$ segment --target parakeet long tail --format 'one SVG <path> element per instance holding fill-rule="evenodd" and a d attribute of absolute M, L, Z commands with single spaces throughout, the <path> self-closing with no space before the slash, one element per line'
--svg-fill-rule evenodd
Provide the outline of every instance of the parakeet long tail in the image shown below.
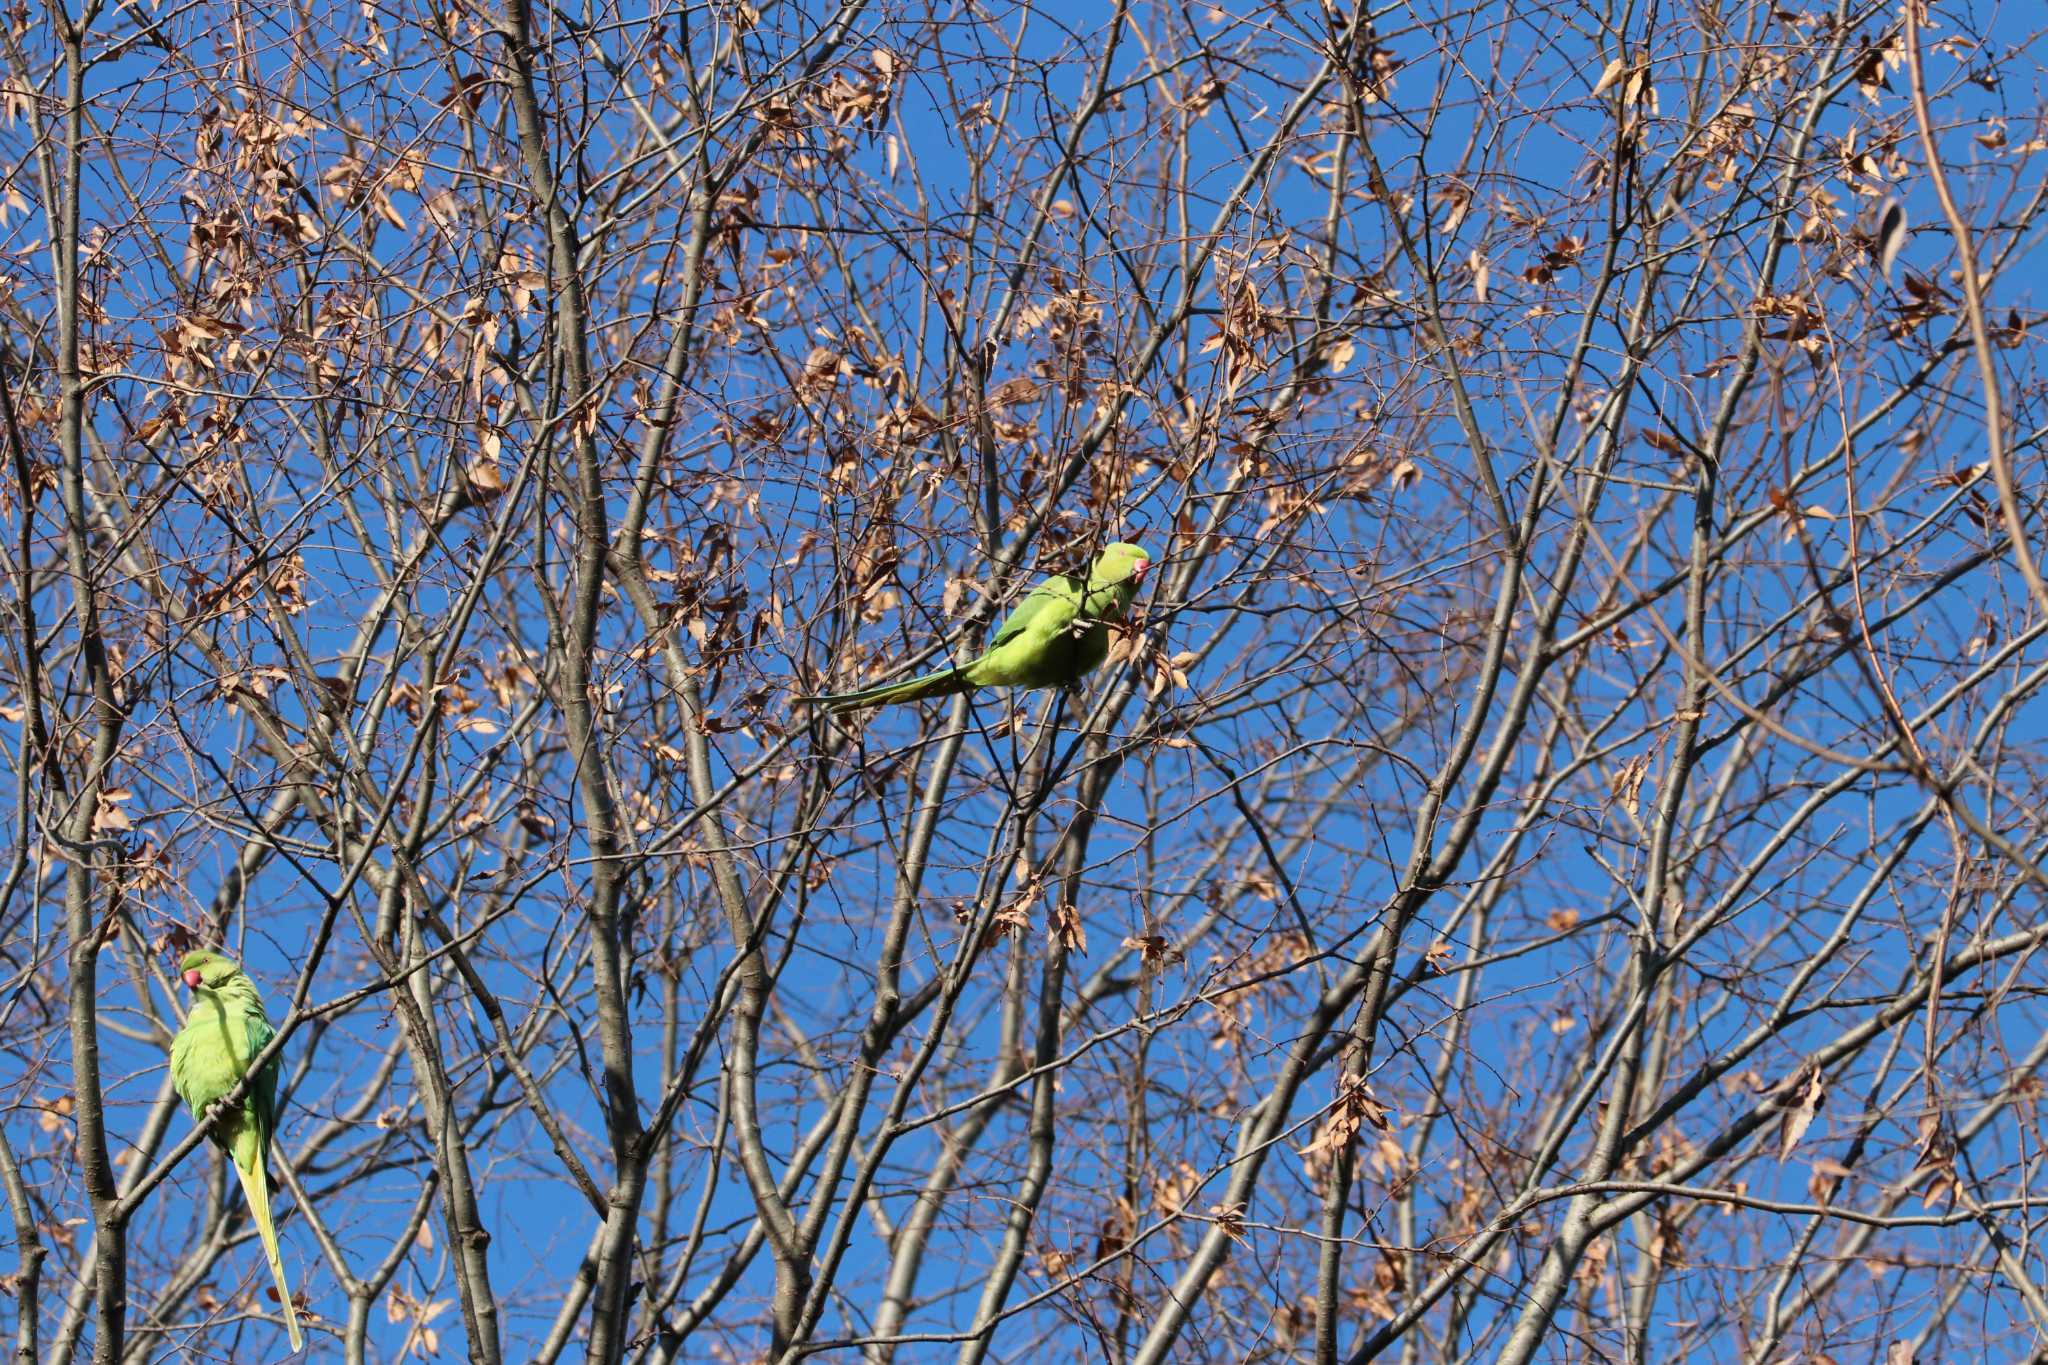
<path fill-rule="evenodd" d="M 962 668 L 948 668 L 899 682 L 881 684 L 854 692 L 800 697 L 800 702 L 824 706 L 835 713 L 878 705 L 919 700 L 929 697 L 950 695 L 970 689 L 973 685 Z"/>
<path fill-rule="evenodd" d="M 243 1169 L 239 1163 L 230 1161 L 240 1180 L 258 1229 L 267 1262 L 275 1282 L 293 1352 L 303 1350 L 303 1340 L 291 1293 L 282 1263 L 271 1213 L 266 1173 L 260 1164 L 252 1171 Z"/>

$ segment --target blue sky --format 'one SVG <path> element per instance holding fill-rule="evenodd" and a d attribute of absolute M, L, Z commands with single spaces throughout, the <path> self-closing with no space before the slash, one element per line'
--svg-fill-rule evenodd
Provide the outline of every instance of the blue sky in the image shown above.
<path fill-rule="evenodd" d="M 1202 106 L 1186 123 L 1190 232 L 1200 231 L 1312 64 L 1308 7 L 1143 16 L 1116 35 L 1113 78 L 1127 93 L 1083 139 L 1085 174 L 1047 191 L 1045 178 L 1110 16 L 1099 7 L 864 18 L 846 69 L 871 72 L 875 48 L 911 54 L 887 128 L 859 130 L 844 162 L 809 168 L 771 147 L 776 174 L 741 179 L 762 192 L 709 294 L 723 307 L 763 278 L 762 253 L 801 252 L 788 294 L 706 350 L 672 441 L 649 566 L 750 594 L 749 612 L 775 614 L 745 654 L 706 677 L 720 777 L 745 770 L 777 744 L 789 695 L 851 638 L 876 666 L 947 638 L 946 585 L 984 578 L 972 509 L 986 489 L 886 432 L 899 411 L 883 358 L 933 405 L 949 347 L 941 288 L 972 317 L 999 297 L 1033 206 L 1059 201 L 1023 296 L 1087 295 L 1087 386 L 1045 383 L 996 500 L 1023 507 L 1027 456 L 1069 449 L 1113 380 L 1131 385 L 1121 450 L 1138 463 L 1128 490 L 1091 471 L 1030 571 L 1060 567 L 1063 536 L 1141 536 L 1184 559 L 1170 539 L 1232 476 L 1247 412 L 1285 371 L 1257 374 L 1236 394 L 1204 343 L 1217 334 L 1213 275 L 1195 313 L 1149 370 L 1127 368 L 1190 249 L 1148 217 L 1169 95 Z M 1087 1256 L 1133 1159 L 1149 1181 L 1186 1163 L 1208 1174 L 1227 1153 L 1234 1123 L 1384 904 L 1411 840 L 1421 773 L 1435 768 L 1462 718 L 1458 651 L 1491 603 L 1497 551 L 1477 490 L 1471 438 L 1403 307 L 1355 307 L 1357 355 L 1262 448 L 1265 501 L 1222 526 L 1181 611 L 1152 620 L 1166 653 L 1197 655 L 1179 689 L 1118 717 L 1126 738 L 1172 705 L 1196 727 L 1188 747 L 1147 741 L 1125 757 L 1105 795 L 1088 856 L 1087 943 L 1070 983 L 1109 962 L 1124 935 L 1183 931 L 1213 914 L 1209 932 L 1154 987 L 1154 1009 L 1253 970 L 1299 919 L 1327 954 L 1289 972 L 1251 1002 L 1230 1033 L 1206 1004 L 1148 1038 L 1147 1130 L 1134 1139 L 1114 1122 L 1139 1035 L 1135 992 L 1115 995 L 1075 1024 L 1116 1032 L 1073 1063 L 1062 1122 L 1072 1126 L 1035 1248 L 1014 1299 L 1062 1256 Z M 394 73 L 340 61 L 286 75 L 306 51 L 370 42 L 367 15 L 239 15 L 255 80 L 224 91 L 233 107 L 315 111 L 284 162 L 310 187 L 352 151 L 389 165 L 409 139 L 430 151 L 417 187 L 391 196 L 403 224 L 363 232 L 375 206 L 323 198 L 322 244 L 253 294 L 249 338 L 295 361 L 219 387 L 254 394 L 242 489 L 209 488 L 209 432 L 195 423 L 171 448 L 186 480 L 151 525 L 150 542 L 196 600 L 224 582 L 252 538 L 303 557 L 305 609 L 289 622 L 323 663 L 378 595 L 375 558 L 388 560 L 418 524 L 390 507 L 488 433 L 512 470 L 539 429 L 510 400 L 510 385 L 417 366 L 430 328 L 400 324 L 477 301 L 497 315 L 496 343 L 530 355 L 546 299 L 524 312 L 485 242 L 538 262 L 524 201 L 454 169 L 448 75 L 406 13 L 380 12 Z M 1525 496 L 1605 248 L 1608 200 L 1589 149 L 1610 146 L 1611 108 L 1590 93 L 1616 49 L 1596 15 L 1564 10 L 1498 25 L 1492 10 L 1388 9 L 1380 40 L 1403 63 L 1371 144 L 1391 182 L 1414 199 L 1420 249 L 1445 262 L 1451 312 L 1477 340 L 1460 360 L 1510 500 Z M 1639 614 L 1573 684 L 1587 713 L 1610 717 L 1611 762 L 1560 788 L 1484 933 L 1497 954 L 1474 1000 L 1425 980 L 1401 998 L 1374 1084 L 1411 1121 L 1430 1108 L 1431 1041 L 1461 1012 L 1471 1027 L 1455 1075 L 1459 1107 L 1497 1123 L 1571 1085 L 1625 954 L 1644 842 L 1618 809 L 1614 773 L 1642 754 L 1645 811 L 1668 764 L 1675 660 Z M 530 687 L 488 681 L 547 645 L 538 585 L 560 582 L 563 522 L 527 504 L 463 656 L 479 725 L 449 738 L 446 782 L 478 779 L 480 832 L 461 821 L 422 864 L 458 927 L 497 912 L 477 961 L 515 1020 L 546 1019 L 535 1060 L 586 1161 L 606 1170 L 586 1002 L 576 996 L 584 849 L 565 766 L 529 752 L 529 786 L 499 750 Z M 1774 489 L 1821 513 L 1800 526 L 1821 563 L 1846 554 L 1848 485 L 1828 457 L 1836 405 L 1860 414 L 1925 363 L 1936 326 L 1887 336 L 1907 275 L 1939 276 L 1952 244 L 1921 179 L 1901 76 L 1871 97 L 1851 88 L 1820 121 L 1821 146 L 1894 149 L 1827 182 L 1845 222 L 1896 196 L 1911 232 L 1893 281 L 1863 262 L 1826 274 L 1827 250 L 1796 249 L 1780 280 L 1804 279 L 1839 330 L 1824 353 L 1839 365 L 1775 368 L 1788 421 L 1746 417 L 1720 490 L 1721 525 L 1763 517 L 1731 552 L 1733 585 L 1712 624 L 1728 657 L 1759 648 L 1796 662 L 1808 550 L 1770 513 Z M 95 72 L 94 117 L 118 132 L 123 155 L 91 169 L 86 221 L 108 232 L 99 336 L 135 347 L 93 410 L 131 492 L 162 484 L 137 432 L 168 400 L 151 367 L 185 284 L 150 236 L 181 244 L 200 208 L 229 202 L 233 176 L 188 164 L 202 101 L 181 66 L 139 46 Z M 931 758 L 924 717 L 881 717 L 826 784 L 848 794 L 815 840 L 831 874 L 796 899 L 802 932 L 773 941 L 786 955 L 766 1123 L 780 1158 L 821 1114 L 840 1070 L 813 1075 L 794 1039 L 848 1047 L 864 1008 L 914 777 Z M 2024 590 L 2007 563 L 1933 579 L 1977 552 L 1965 491 L 1928 479 L 1980 459 L 1976 379 L 1965 362 L 1874 425 L 1858 448 L 1866 536 L 1894 536 L 1914 572 L 1887 579 L 1887 660 L 1902 696 L 1939 686 L 2025 617 Z M 120 774 L 134 846 L 162 851 L 165 875 L 137 882 L 143 946 L 197 923 L 279 774 L 192 639 L 137 648 L 128 662 L 145 699 Z M 1919 809 L 1921 792 L 1900 776 L 1856 784 L 1809 817 L 1676 979 L 1695 1018 L 1673 1071 L 1701 1064 L 1755 1026 Z M 415 1130 L 379 1126 L 412 1105 L 407 1067 L 357 1107 L 378 1060 L 399 1044 L 388 1008 L 309 1023 L 288 1053 L 287 1152 L 324 1144 L 307 1177 L 344 1255 L 366 1270 L 387 1252 L 430 1167 Z M 486 1028 L 459 983 L 443 985 L 442 1022 L 466 1108 L 510 1356 L 546 1332 L 591 1225 L 513 1085 L 485 1056 Z M 1769 242 L 1749 221 L 1704 244 L 1674 225 L 1660 240 L 1662 332 L 1628 399 L 1623 429 L 1698 441 L 1726 382 Z M 2028 15 L 1996 7 L 1942 7 L 1937 38 L 1968 34 L 1984 49 L 1928 52 L 1954 173 L 1976 211 L 2006 195 L 2015 215 L 2040 184 L 2039 164 L 2007 149 L 2039 133 L 2039 38 Z M 1712 903 L 1809 793 L 1811 756 L 1716 704 L 1704 732 L 1732 736 L 1705 755 L 1687 833 L 1689 911 Z M 1936 827 L 1853 926 L 1833 1005 L 1784 1030 L 1701 1108 L 1703 1129 L 1856 1017 L 1924 952 L 1925 902 L 1945 862 Z M 1040 731 L 975 729 L 962 752 L 923 896 L 912 989 L 955 952 L 954 904 L 969 904 L 1013 823 L 1012 790 Z M 646 905 L 631 945 L 643 1097 L 669 1080 L 657 1026 L 664 975 L 701 1001 L 729 957 L 697 861 L 660 859 L 637 885 Z M 1226 243 L 1284 316 L 1271 356 L 1302 335 L 1328 198 L 1314 158 L 1334 142 L 1312 115 L 1298 145 L 1229 221 Z M 1638 438 L 1609 497 L 1566 629 L 1596 618 L 1613 577 L 1639 592 L 1684 564 L 1690 512 L 1663 495 L 1682 471 L 1670 453 Z M 598 414 L 604 449 L 628 467 L 679 287 L 657 252 L 598 257 L 589 280 L 606 326 L 597 340 L 624 378 Z M 614 759 L 652 833 L 688 810 L 660 663 L 623 602 L 606 617 L 601 670 L 616 686 Z M 1812 25 L 1766 22 L 1747 50 L 1672 13 L 1630 13 L 1658 95 L 1643 156 L 1653 186 L 1680 142 L 1687 78 L 1712 88 L 1758 51 L 1799 66 Z M 231 940 L 280 1003 L 304 963 L 325 896 L 341 877 L 310 827 L 254 884 Z M 1030 931 L 994 947 L 961 1001 L 955 1088 L 920 1086 L 913 1116 L 989 1073 L 1005 973 L 1016 957 L 1034 993 L 1045 956 L 1044 905 Z M 59 1212 L 83 1207 L 34 1114 L 67 1088 L 60 1031 L 17 1023 L 7 1048 L 22 1080 L 8 1092 L 43 1197 Z M 2040 1011 L 2025 990 L 1955 998 L 1962 1114 L 2039 1032 Z M 1841 659 L 1782 704 L 1787 727 L 1821 745 L 1864 752 L 1884 717 L 1864 675 Z M 621 171 L 600 147 L 630 145 L 640 125 L 594 65 L 550 90 L 594 113 L 577 180 L 579 227 L 594 238 Z M 1099 1359 L 1104 1295 L 1053 1300 L 1005 1328 L 994 1358 Z M 805 834 L 795 797 L 815 763 L 809 739 L 785 749 L 794 777 L 751 789 L 734 813 L 756 879 Z M 1261 526 L 1272 497 L 1314 486 L 1359 445 L 1414 466 L 1289 527 L 1285 549 Z M 981 1226 L 940 1238 L 914 1331 L 970 1321 L 988 1253 Z M 305 685 L 261 610 L 204 628 L 273 693 L 286 722 L 306 719 Z M 1768 1278 L 1799 1224 L 1757 1216 L 1741 1265 L 1695 1264 L 1659 1322 Z M 139 1133 L 165 1081 L 154 1042 L 110 1032 L 105 1055 L 117 1141 Z M 1899 1088 L 1920 1045 L 1902 1032 L 1904 1060 L 1855 1064 L 1806 1146 L 1839 1154 L 1858 1110 Z M 212 1167 L 191 1160 L 136 1223 L 137 1246 L 162 1248 L 195 1236 Z M 875 620 L 848 616 L 845 567 L 827 552 L 878 527 L 901 558 Z M 471 516 L 405 594 L 426 621 L 449 612 L 487 538 Z M 984 1136 L 967 1204 L 978 1221 L 1015 1186 L 1022 1106 L 1006 1108 Z M 1337 257 L 1353 275 L 1384 264 L 1410 300 L 1385 215 L 1361 194 L 1337 223 Z M 1925 1267 L 1894 1266 L 1860 1299 L 1884 1331 L 1915 1331 L 1929 1310 Z M 374 978 L 352 914 L 376 912 L 360 887 L 320 965 L 313 998 L 332 999 Z M 1302 1244 L 1282 1231 L 1252 1237 L 1232 1295 L 1289 1296 Z M 870 1225 L 854 1235 L 829 1334 L 859 1333 L 885 1253 Z M 1621 369 L 1620 302 L 1643 274 L 1644 243 L 1622 243 L 1621 287 L 1591 324 L 1594 397 Z M 1533 731 L 1460 874 L 1477 877 L 1545 763 Z M 717 1052 L 677 1118 L 692 1176 L 677 1205 L 692 1212 L 715 1119 Z M 302 1220 L 287 1219 L 287 1260 L 314 1309 L 335 1322 L 346 1309 Z M 444 1229 L 436 1219 L 395 1282 L 420 1303 L 452 1300 Z M 991 380 L 1045 376 L 1058 358 L 1048 323 L 998 339 Z M 2033 309 L 2036 230 L 1997 239 L 2014 254 L 1992 290 L 1994 317 Z M 34 207 L 9 219 L 17 294 L 31 323 L 46 291 Z M 1794 109 L 1759 87 L 1738 161 L 1746 169 L 1783 151 Z M 233 28 L 204 10 L 171 11 L 195 62 L 227 81 Z M 1252 1217 L 1296 1227 L 1313 1204 L 1299 1161 L 1283 1158 Z M 1407 940 L 1405 966 L 1441 938 L 1453 954 L 1482 951 L 1471 924 L 1445 922 L 1455 894 L 1425 908 Z M 793 375 L 825 345 L 851 356 L 838 404 L 790 399 Z M 653 203 L 631 231 L 677 232 L 688 201 L 657 158 L 636 171 Z M 1911 1168 L 1912 1135 L 1887 1104 L 1871 1138 L 1873 1188 Z M 899 1219 L 936 1132 L 902 1138 L 881 1207 Z M 983 97 L 1008 121 L 989 130 L 980 214 L 960 111 Z M 704 1207 L 707 1226 L 734 1240 L 752 1213 L 729 1165 Z M 139 1028 L 131 965 L 103 959 L 101 1018 Z M 1806 1198 L 1804 1162 L 1746 1162 L 1754 1196 Z M 264 1349 L 185 1305 L 192 1347 L 228 1359 Z M 620 10 L 595 42 L 631 72 L 654 31 Z M 760 1323 L 735 1311 L 684 1358 L 761 1348 Z M 362 324 L 362 369 L 336 377 L 297 361 Z M 2038 429 L 2027 347 L 2001 352 L 2021 433 Z M 1994 762 L 2009 774 L 2040 740 L 2036 704 L 2023 703 Z M 388 781 L 410 736 L 395 712 L 370 745 L 370 784 Z M 2029 1157 L 2030 1128 L 2002 1124 L 1972 1156 L 1990 1169 Z M 1218 1356 L 1278 1329 L 1201 1320 L 1190 1339 Z M 8 905 L 8 967 L 17 972 L 49 906 Z M 1569 499 L 1542 522 L 1532 579 L 1555 568 L 1569 525 Z M 2015 1299 L 1984 1294 L 1973 1330 L 1990 1343 L 2022 1321 Z M 820 18 L 809 4 L 769 11 L 757 57 Z M 1930 1263 L 1962 1254 L 1968 1230 L 1894 1235 Z M 1162 75 L 1146 64 L 1185 23 L 1209 45 Z M 1929 729 L 1948 748 L 1984 716 L 1976 694 Z M 1741 1325 L 1685 1338 L 1712 1358 L 1738 1358 Z M 1076 814 L 1070 770 L 1045 813 L 1048 842 Z M 356 242 L 409 288 L 365 284 L 360 258 L 332 243 Z M 224 1258 L 216 1284 L 261 1275 L 252 1244 Z M 1485 1144 L 1425 1166 L 1449 1190 Z M 394 630 L 373 645 L 368 697 L 398 651 Z M 1169 1274 L 1185 1249 L 1161 1233 L 1149 1263 Z M 1014 42 L 1017 64 L 1043 81 L 1003 75 L 989 54 Z M 1599 557 L 1647 527 L 1625 573 Z M 1340 605 L 1347 625 L 1313 650 L 1300 647 Z M 396 1351 L 406 1327 L 373 1314 L 375 1340 Z M 314 430 L 355 458 L 324 471 Z M 723 1259 L 715 1236 L 684 1302 Z M 805 192 L 856 179 L 862 193 L 823 200 Z M 1679 596 L 1652 606 L 1668 631 L 1681 622 Z M 2001 51 L 1993 87 L 1963 79 Z M 947 1358 L 948 1344 L 907 1348 L 898 1359 Z M 58 587 L 37 604 L 62 635 Z M 768 1283 L 764 1256 L 733 1303 Z"/>

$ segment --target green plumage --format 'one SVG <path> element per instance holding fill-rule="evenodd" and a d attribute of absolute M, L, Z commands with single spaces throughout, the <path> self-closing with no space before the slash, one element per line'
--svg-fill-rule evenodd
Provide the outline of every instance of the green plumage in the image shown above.
<path fill-rule="evenodd" d="M 1141 585 L 1150 560 L 1147 552 L 1134 544 L 1118 543 L 1105 547 L 1092 562 L 1085 581 L 1073 575 L 1056 576 L 1034 587 L 995 631 L 984 653 L 970 662 L 906 680 L 845 693 L 798 697 L 800 703 L 822 705 L 835 712 L 952 694 L 984 686 L 1044 687 L 1071 685 L 1105 661 L 1110 643 L 1109 625 L 1123 620 Z"/>
<path fill-rule="evenodd" d="M 173 1087 L 195 1117 L 201 1119 L 241 1081 L 249 1065 L 275 1034 L 255 986 L 233 960 L 201 949 L 184 955 L 180 972 L 192 993 L 190 1013 L 171 1046 L 170 1062 Z M 303 1342 L 291 1294 L 284 1273 L 270 1208 L 265 1156 L 275 1127 L 278 1059 L 274 1056 L 254 1077 L 243 1100 L 217 1120 L 210 1135 L 228 1154 L 248 1201 L 276 1287 L 293 1351 L 302 1350 Z"/>

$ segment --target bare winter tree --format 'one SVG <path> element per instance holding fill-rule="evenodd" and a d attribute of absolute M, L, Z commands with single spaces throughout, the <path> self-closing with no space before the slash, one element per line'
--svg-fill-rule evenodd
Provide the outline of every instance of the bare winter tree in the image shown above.
<path fill-rule="evenodd" d="M 20 1361 L 280 1358 L 282 1321 L 240 1192 L 171 1089 L 164 1053 L 186 1010 L 177 956 L 222 944 L 264 988 L 284 1064 L 272 1183 L 311 1358 L 347 1360 L 1336 1362 L 2021 1359 L 2048 1347 L 2041 1072 L 2048 1055 L 2048 487 L 2037 281 L 2048 258 L 2047 39 L 2021 7 L 1902 3 L 1080 5 L 708 0 L 583 7 L 72 0 L 7 16 L 0 88 L 0 414 L 8 833 L 0 891 L 0 1173 L 17 1247 L 5 1287 Z M 995 690 L 835 716 L 794 702 L 969 656 L 1028 587 L 1121 539 L 1146 545 L 1155 567 L 1106 664 L 1075 689 Z"/>

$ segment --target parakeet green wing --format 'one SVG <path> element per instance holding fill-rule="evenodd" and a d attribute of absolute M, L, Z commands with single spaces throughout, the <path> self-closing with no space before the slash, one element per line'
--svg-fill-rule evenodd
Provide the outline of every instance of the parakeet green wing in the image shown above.
<path fill-rule="evenodd" d="M 275 1130 L 278 1059 L 272 1058 L 253 1078 L 246 1103 L 257 1134 L 259 1150 L 266 1151 Z M 265 1014 L 259 1012 L 249 1016 L 245 1023 L 249 1057 L 260 1055 L 275 1036 L 276 1030 Z"/>
<path fill-rule="evenodd" d="M 989 648 L 1003 645 L 1017 638 L 1048 612 L 1065 614 L 1061 625 L 1071 622 L 1079 604 L 1081 589 L 1071 576 L 1062 576 L 1034 587 L 1003 620 L 989 639 Z"/>

